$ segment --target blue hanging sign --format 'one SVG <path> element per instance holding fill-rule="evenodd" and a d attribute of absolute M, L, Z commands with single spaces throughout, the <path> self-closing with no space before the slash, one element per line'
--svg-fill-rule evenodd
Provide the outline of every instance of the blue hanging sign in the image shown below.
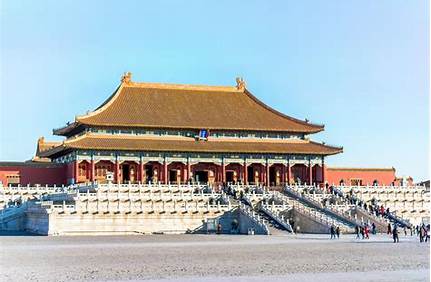
<path fill-rule="evenodd" d="M 209 133 L 207 129 L 202 129 L 199 131 L 199 135 L 198 138 L 203 140 L 207 140 Z"/>

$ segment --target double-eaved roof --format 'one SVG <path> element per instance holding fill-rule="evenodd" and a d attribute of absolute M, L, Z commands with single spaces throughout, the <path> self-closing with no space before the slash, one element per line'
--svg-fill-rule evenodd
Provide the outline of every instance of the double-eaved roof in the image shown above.
<path fill-rule="evenodd" d="M 253 131 L 304 134 L 316 133 L 324 129 L 324 125 L 317 125 L 282 114 L 260 101 L 247 90 L 243 79 L 237 79 L 237 86 L 209 86 L 151 83 L 140 83 L 132 82 L 130 72 L 123 76 L 121 84 L 111 96 L 97 109 L 85 115 L 76 117 L 75 121 L 62 128 L 54 130 L 55 134 L 70 137 L 59 145 L 39 153 L 39 157 L 52 157 L 74 149 L 144 151 L 199 152 L 263 153 L 332 155 L 341 152 L 343 148 L 330 146 L 303 139 L 277 139 L 217 138 L 210 138 L 206 141 L 197 141 L 193 138 L 181 137 L 158 137 L 105 134 L 81 133 L 74 137 L 86 127 L 114 128 L 185 129 L 195 130 L 206 129 L 216 131 Z"/>

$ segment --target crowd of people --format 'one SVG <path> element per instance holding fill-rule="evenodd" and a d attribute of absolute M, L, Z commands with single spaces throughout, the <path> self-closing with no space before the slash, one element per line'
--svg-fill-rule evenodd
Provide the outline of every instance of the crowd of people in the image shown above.
<path fill-rule="evenodd" d="M 369 236 L 370 233 L 375 234 L 377 233 L 376 225 L 374 223 L 370 224 L 365 223 L 361 225 L 356 225 L 355 228 L 356 239 L 367 239 L 371 238 Z"/>
<path fill-rule="evenodd" d="M 419 238 L 421 243 L 424 242 L 429 242 L 430 238 L 430 224 L 425 225 L 424 222 L 421 226 L 417 225 L 415 229 L 416 233 Z"/>
<path fill-rule="evenodd" d="M 403 227 L 402 231 L 406 237 L 410 234 L 410 236 L 418 235 L 420 243 L 430 241 L 430 224 L 423 223 L 422 225 L 418 225 L 411 228 Z M 369 224 L 365 223 L 363 224 L 355 226 L 355 231 L 356 239 L 370 239 L 370 234 L 377 234 L 377 226 L 373 223 Z M 394 243 L 399 243 L 399 239 L 400 233 L 399 229 L 401 228 L 398 224 L 394 224 L 388 223 L 387 229 L 386 233 L 392 237 Z M 336 239 L 340 238 L 340 228 L 337 226 L 331 225 L 330 230 L 330 239 Z"/>
<path fill-rule="evenodd" d="M 339 226 L 337 226 L 331 225 L 330 230 L 331 235 L 331 239 L 339 239 L 340 235 L 340 230 Z"/>

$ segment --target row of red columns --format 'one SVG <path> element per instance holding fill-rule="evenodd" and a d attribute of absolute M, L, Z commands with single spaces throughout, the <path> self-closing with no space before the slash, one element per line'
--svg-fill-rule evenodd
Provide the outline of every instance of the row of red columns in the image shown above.
<path fill-rule="evenodd" d="M 291 172 L 291 167 L 289 163 L 287 166 L 287 181 L 285 180 L 286 174 L 286 167 L 282 165 L 282 182 L 287 182 L 290 184 Z M 120 165 L 118 160 L 115 161 L 114 176 L 114 181 L 118 183 L 120 176 Z M 169 179 L 168 174 L 168 166 L 166 160 L 164 160 L 163 165 L 163 181 L 166 185 Z M 95 181 L 95 163 L 93 158 L 90 163 L 90 181 Z M 265 168 L 265 183 L 270 183 L 270 167 L 269 163 L 266 163 Z M 248 182 L 248 172 L 247 170 L 248 166 L 246 162 L 244 162 L 243 167 L 243 175 L 244 183 L 247 184 Z M 142 181 L 144 178 L 144 164 L 142 159 L 139 164 L 139 179 Z M 78 182 L 79 168 L 79 162 L 76 161 L 74 169 L 75 177 L 75 181 Z M 222 161 L 222 181 L 226 183 L 226 164 Z M 309 183 L 312 183 L 313 175 L 313 167 L 309 164 L 308 169 Z M 189 159 L 187 162 L 187 182 L 191 177 L 191 165 Z M 324 184 L 325 180 L 324 163 L 322 160 L 322 181 Z"/>

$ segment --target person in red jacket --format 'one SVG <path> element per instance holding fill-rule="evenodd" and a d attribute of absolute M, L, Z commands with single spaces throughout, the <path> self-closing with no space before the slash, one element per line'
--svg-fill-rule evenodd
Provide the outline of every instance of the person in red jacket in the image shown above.
<path fill-rule="evenodd" d="M 366 224 L 364 228 L 365 238 L 368 239 L 369 239 L 369 228 L 367 224 Z"/>

